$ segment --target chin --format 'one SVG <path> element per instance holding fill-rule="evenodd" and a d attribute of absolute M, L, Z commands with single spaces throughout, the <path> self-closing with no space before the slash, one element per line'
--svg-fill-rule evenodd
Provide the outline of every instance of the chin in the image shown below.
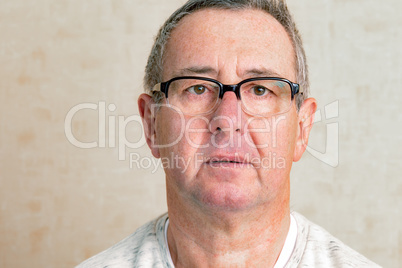
<path fill-rule="evenodd" d="M 247 210 L 258 202 L 255 194 L 253 194 L 253 191 L 243 189 L 235 185 L 224 184 L 220 185 L 206 189 L 201 190 L 195 193 L 194 197 L 199 205 L 206 209 L 214 211 L 220 211 L 225 212 Z"/>

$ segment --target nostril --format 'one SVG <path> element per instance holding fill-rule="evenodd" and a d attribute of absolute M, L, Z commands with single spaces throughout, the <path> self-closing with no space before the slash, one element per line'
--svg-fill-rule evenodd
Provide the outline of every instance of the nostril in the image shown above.
<path fill-rule="evenodd" d="M 236 132 L 240 132 L 240 128 L 238 128 L 237 127 Z"/>
<path fill-rule="evenodd" d="M 219 127 L 218 126 L 216 130 L 219 132 L 221 132 L 223 130 Z"/>

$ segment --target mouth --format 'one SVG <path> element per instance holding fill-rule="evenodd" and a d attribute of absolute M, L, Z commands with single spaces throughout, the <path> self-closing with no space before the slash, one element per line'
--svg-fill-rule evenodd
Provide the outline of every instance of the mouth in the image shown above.
<path fill-rule="evenodd" d="M 221 155 L 217 156 L 214 156 L 207 159 L 206 159 L 205 163 L 210 166 L 213 167 L 231 167 L 233 168 L 238 167 L 242 167 L 247 166 L 251 164 L 247 159 L 247 158 L 237 155 Z"/>
<path fill-rule="evenodd" d="M 239 161 L 235 161 L 219 160 L 212 160 L 205 162 L 209 164 L 224 163 L 231 163 L 244 164 L 244 163 Z"/>

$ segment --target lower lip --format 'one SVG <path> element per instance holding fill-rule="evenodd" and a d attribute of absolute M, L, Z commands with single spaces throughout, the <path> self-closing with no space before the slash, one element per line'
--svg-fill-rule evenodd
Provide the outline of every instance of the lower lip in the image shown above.
<path fill-rule="evenodd" d="M 209 162 L 205 164 L 212 168 L 248 168 L 252 166 L 250 163 L 246 163 L 232 162 Z"/>

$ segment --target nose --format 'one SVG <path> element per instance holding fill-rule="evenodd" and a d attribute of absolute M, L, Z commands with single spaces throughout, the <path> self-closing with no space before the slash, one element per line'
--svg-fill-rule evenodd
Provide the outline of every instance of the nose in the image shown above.
<path fill-rule="evenodd" d="M 241 122 L 242 112 L 241 103 L 236 96 L 234 92 L 225 92 L 217 108 L 214 112 L 211 120 L 209 125 L 209 129 L 211 133 L 215 133 L 227 131 L 228 132 L 232 131 L 242 133 L 242 129 Z"/>

